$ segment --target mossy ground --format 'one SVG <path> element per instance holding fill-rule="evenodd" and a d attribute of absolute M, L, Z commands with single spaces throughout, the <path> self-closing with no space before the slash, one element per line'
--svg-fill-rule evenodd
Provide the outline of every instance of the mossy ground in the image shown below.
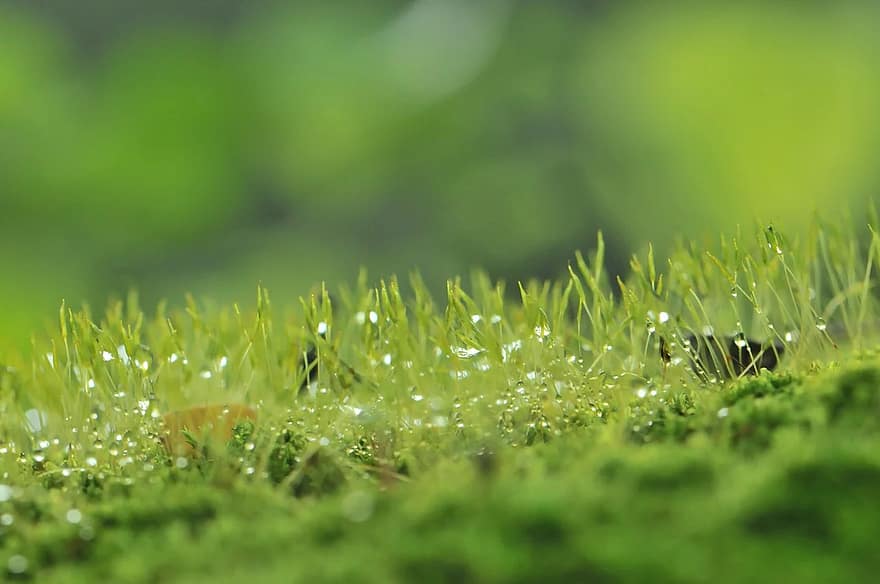
<path fill-rule="evenodd" d="M 515 302 L 504 288 L 477 274 L 467 292 L 454 280 L 440 306 L 414 276 L 405 295 L 394 278 L 371 289 L 365 281 L 331 299 L 324 289 L 282 314 L 261 290 L 255 312 L 189 303 L 184 311 L 157 310 L 147 318 L 133 299 L 112 306 L 102 318 L 61 308 L 59 332 L 35 343 L 33 363 L 10 362 L 0 369 L 0 565 L 8 579 L 60 582 L 478 581 L 483 582 L 580 581 L 600 582 L 873 581 L 880 566 L 875 544 L 880 538 L 880 356 L 874 350 L 876 237 L 863 243 L 825 227 L 801 242 L 787 242 L 772 229 L 760 231 L 757 246 L 732 237 L 711 252 L 684 246 L 659 270 L 650 252 L 633 260 L 631 275 L 613 284 L 602 268 L 602 245 L 588 262 L 579 256 L 562 282 L 523 285 Z M 733 380 L 735 372 L 693 368 L 683 339 L 706 328 L 778 343 L 785 353 L 777 370 Z M 162 415 L 197 405 L 249 404 L 258 419 L 237 424 L 227 441 L 210 440 L 193 427 L 189 455 L 167 454 Z M 315 347 L 317 369 L 307 372 L 305 355 Z M 660 338 L 669 351 L 660 359 Z"/>

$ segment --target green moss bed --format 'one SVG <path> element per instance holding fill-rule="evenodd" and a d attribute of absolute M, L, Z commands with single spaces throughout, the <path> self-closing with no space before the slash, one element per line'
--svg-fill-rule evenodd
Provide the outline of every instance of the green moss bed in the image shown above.
<path fill-rule="evenodd" d="M 874 273 L 880 247 L 872 231 L 863 239 L 819 226 L 806 238 L 789 241 L 772 228 L 721 240 L 712 250 L 684 244 L 663 263 L 649 250 L 633 258 L 628 275 L 612 278 L 603 267 L 602 238 L 589 258 L 578 255 L 563 279 L 504 287 L 477 272 L 467 285 L 451 280 L 444 297 L 432 297 L 418 277 L 368 284 L 368 278 L 330 295 L 323 287 L 297 303 L 277 303 L 260 289 L 254 310 L 188 301 L 179 311 L 161 306 L 144 313 L 133 296 L 98 315 L 62 307 L 55 332 L 37 337 L 30 357 L 7 356 L 0 369 L 0 579 L 47 582 L 876 582 L 880 559 L 880 356 L 876 350 Z M 198 427 L 186 428 L 186 449 L 169 449 L 166 416 L 198 405 L 252 407 L 255 419 L 241 419 L 222 440 Z"/>

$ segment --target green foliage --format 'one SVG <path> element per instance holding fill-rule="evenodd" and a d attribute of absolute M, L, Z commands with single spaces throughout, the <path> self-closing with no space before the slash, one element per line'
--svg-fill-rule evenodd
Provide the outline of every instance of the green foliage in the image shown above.
<path fill-rule="evenodd" d="M 191 299 L 184 311 L 141 312 L 136 298 L 110 306 L 103 318 L 61 307 L 57 334 L 37 341 L 32 364 L 0 369 L 0 566 L 11 577 L 46 581 L 281 581 L 301 579 L 375 581 L 707 581 L 865 581 L 877 572 L 874 550 L 880 519 L 871 498 L 880 486 L 878 406 L 877 303 L 871 293 L 878 238 L 863 242 L 819 228 L 816 241 L 789 243 L 772 228 L 758 231 L 753 245 L 741 237 L 722 240 L 719 251 L 683 246 L 663 265 L 648 252 L 612 292 L 600 236 L 595 254 L 578 256 L 562 282 L 522 282 L 516 302 L 487 277 L 477 273 L 467 291 L 459 280 L 449 282 L 445 303 L 435 301 L 417 276 L 406 296 L 395 278 L 370 287 L 365 280 L 333 297 L 323 289 L 282 315 L 261 287 L 254 312 L 203 306 Z M 776 371 L 709 376 L 692 361 L 683 339 L 706 328 L 780 342 L 785 354 Z M 194 449 L 188 456 L 169 455 L 163 444 L 163 415 L 197 406 L 247 404 L 255 414 L 230 428 L 225 445 L 209 441 L 198 428 L 187 429 Z M 307 376 L 302 355 L 316 367 Z"/>
<path fill-rule="evenodd" d="M 665 253 L 678 232 L 693 237 L 729 229 L 754 217 L 783 218 L 797 231 L 814 212 L 834 209 L 876 190 L 880 84 L 875 4 L 857 0 L 804 6 L 739 3 L 723 12 L 694 4 L 653 6 L 644 2 L 585 9 L 579 2 L 408 2 L 392 1 L 191 6 L 158 0 L 131 18 L 132 2 L 89 2 L 81 11 L 23 0 L 12 0 L 0 6 L 0 273 L 0 304 L 17 307 L 0 321 L 0 344 L 27 345 L 31 333 L 60 298 L 99 305 L 134 284 L 151 302 L 190 291 L 226 304 L 248 293 L 253 282 L 264 281 L 278 296 L 300 295 L 318 280 L 350 281 L 362 264 L 381 274 L 420 266 L 434 291 L 447 275 L 479 265 L 504 278 L 564 273 L 564 257 L 598 227 L 605 227 L 614 271 L 622 272 L 624 255 L 651 240 Z M 83 15 L 101 12 L 100 24 Z"/>

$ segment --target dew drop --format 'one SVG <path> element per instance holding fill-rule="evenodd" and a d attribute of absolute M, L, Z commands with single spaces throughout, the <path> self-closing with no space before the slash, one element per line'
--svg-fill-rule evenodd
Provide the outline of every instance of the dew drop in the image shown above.
<path fill-rule="evenodd" d="M 7 566 L 9 573 L 14 574 L 24 574 L 27 570 L 29 564 L 27 558 L 19 554 L 17 554 L 12 556 L 8 559 Z"/>
<path fill-rule="evenodd" d="M 543 340 L 550 336 L 552 332 L 548 325 L 540 325 L 536 326 L 534 330 L 536 338 L 543 343 Z"/>
<path fill-rule="evenodd" d="M 66 519 L 68 523 L 75 524 L 79 524 L 82 519 L 82 514 L 79 510 L 74 508 L 67 511 L 66 515 Z"/>

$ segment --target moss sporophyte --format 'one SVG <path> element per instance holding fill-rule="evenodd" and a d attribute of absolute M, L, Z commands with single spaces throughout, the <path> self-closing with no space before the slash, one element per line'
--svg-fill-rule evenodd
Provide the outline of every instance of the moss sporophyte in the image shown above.
<path fill-rule="evenodd" d="M 403 287 L 394 277 L 371 286 L 366 276 L 332 298 L 323 287 L 283 314 L 261 288 L 254 308 L 207 308 L 190 298 L 182 310 L 141 311 L 135 296 L 111 305 L 101 317 L 62 306 L 57 332 L 36 339 L 31 359 L 0 357 L 0 568 L 6 577 L 44 582 L 433 581 L 518 582 L 531 581 L 874 581 L 880 512 L 873 501 L 880 486 L 880 362 L 876 340 L 878 238 L 870 229 L 863 239 L 829 226 L 819 226 L 798 242 L 785 240 L 777 229 L 722 239 L 713 249 L 682 245 L 661 264 L 650 249 L 632 259 L 628 275 L 613 279 L 605 269 L 602 237 L 589 257 L 577 254 L 564 279 L 507 286 L 476 272 L 467 287 L 456 278 L 438 299 L 416 275 Z"/>

